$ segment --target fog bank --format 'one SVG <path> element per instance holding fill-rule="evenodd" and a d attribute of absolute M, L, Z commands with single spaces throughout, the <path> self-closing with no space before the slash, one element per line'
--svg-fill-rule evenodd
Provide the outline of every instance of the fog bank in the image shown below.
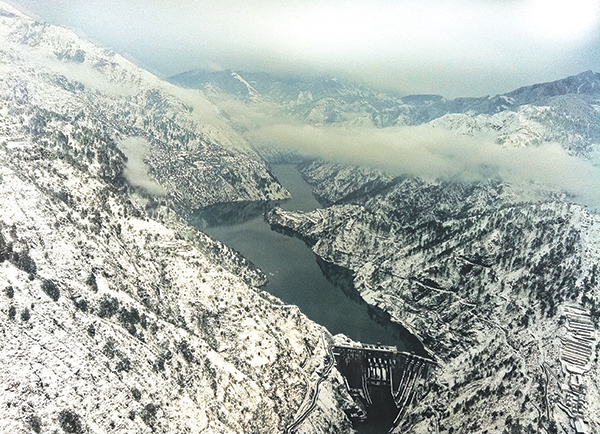
<path fill-rule="evenodd" d="M 292 124 L 278 124 L 258 127 L 247 134 L 250 141 L 257 144 L 283 147 L 294 150 L 302 154 L 350 164 L 364 165 L 384 170 L 392 174 L 416 176 L 431 180 L 440 178 L 448 180 L 475 181 L 496 178 L 513 183 L 533 183 L 564 191 L 577 197 L 585 203 L 600 203 L 600 169 L 590 162 L 571 156 L 558 143 L 547 143 L 538 147 L 508 148 L 498 145 L 491 136 L 468 137 L 446 130 L 425 125 L 412 127 L 393 127 L 382 129 L 363 127 L 333 126 L 319 126 Z"/>
<path fill-rule="evenodd" d="M 43 20 L 76 28 L 98 43 L 136 60 L 143 66 L 165 76 L 199 68 L 227 69 L 313 75 L 334 75 L 362 81 L 372 86 L 398 90 L 402 93 L 437 93 L 449 97 L 503 93 L 523 85 L 555 80 L 590 69 L 600 70 L 600 3 L 596 0 L 547 1 L 541 0 L 402 0 L 289 0 L 276 2 L 271 0 L 150 0 L 10 0 L 14 5 L 36 14 Z"/>
<path fill-rule="evenodd" d="M 148 145 L 147 141 L 140 137 L 129 137 L 119 142 L 119 147 L 128 159 L 124 172 L 125 177 L 131 185 L 145 189 L 149 193 L 156 195 L 161 195 L 166 193 L 165 189 L 149 176 L 146 165 L 144 161 Z"/>

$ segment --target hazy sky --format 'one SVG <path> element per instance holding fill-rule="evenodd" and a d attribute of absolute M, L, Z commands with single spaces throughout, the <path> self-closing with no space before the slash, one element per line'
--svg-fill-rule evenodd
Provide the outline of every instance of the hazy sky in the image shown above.
<path fill-rule="evenodd" d="M 225 68 L 330 75 L 353 78 L 375 86 L 392 88 L 404 93 L 438 93 L 448 97 L 477 96 L 507 92 L 519 86 L 558 79 L 590 69 L 600 72 L 600 0 L 267 0 L 8 0 L 14 5 L 47 21 L 78 29 L 95 42 L 111 48 L 161 76 L 166 76 L 196 68 Z"/>

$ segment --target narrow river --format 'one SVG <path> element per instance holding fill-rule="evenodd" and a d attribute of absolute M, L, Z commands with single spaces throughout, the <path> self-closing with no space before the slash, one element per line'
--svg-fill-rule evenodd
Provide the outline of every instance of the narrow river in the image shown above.
<path fill-rule="evenodd" d="M 352 286 L 349 274 L 328 272 L 330 281 L 326 278 L 316 256 L 301 240 L 272 231 L 263 218 L 264 205 L 247 203 L 232 205 L 213 206 L 196 215 L 196 226 L 209 235 L 238 251 L 266 273 L 269 281 L 265 289 L 285 302 L 297 305 L 306 316 L 325 327 L 333 334 L 342 333 L 357 341 L 397 346 L 400 351 L 421 351 L 420 343 L 404 329 L 377 312 L 360 300 Z M 290 191 L 292 198 L 275 204 L 287 210 L 312 211 L 320 206 L 312 194 L 312 187 L 304 181 L 293 164 L 273 165 L 272 170 L 282 185 Z M 370 409 L 368 422 L 356 427 L 361 433 L 387 432 L 389 414 L 373 414 Z M 377 413 L 383 409 L 372 409 Z"/>

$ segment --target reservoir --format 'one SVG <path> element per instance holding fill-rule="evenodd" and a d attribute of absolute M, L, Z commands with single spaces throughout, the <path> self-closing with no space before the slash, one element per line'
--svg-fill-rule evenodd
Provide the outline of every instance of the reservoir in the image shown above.
<path fill-rule="evenodd" d="M 312 195 L 312 188 L 302 177 L 294 165 L 280 164 L 272 166 L 272 171 L 283 186 L 290 191 L 292 198 L 272 204 L 248 203 L 215 205 L 199 211 L 194 220 L 197 227 L 215 239 L 238 251 L 257 266 L 267 275 L 268 281 L 265 290 L 289 304 L 297 305 L 308 318 L 324 326 L 333 334 L 343 333 L 352 339 L 365 343 L 378 343 L 397 346 L 398 350 L 419 353 L 423 351 L 420 342 L 399 325 L 391 322 L 387 316 L 363 302 L 352 286 L 351 274 L 345 270 L 322 262 L 302 240 L 273 231 L 263 218 L 263 213 L 271 206 L 277 206 L 289 210 L 311 211 L 321 206 Z M 362 433 L 387 432 L 393 419 L 393 408 L 386 409 L 390 402 L 369 410 L 369 420 L 356 428 Z"/>

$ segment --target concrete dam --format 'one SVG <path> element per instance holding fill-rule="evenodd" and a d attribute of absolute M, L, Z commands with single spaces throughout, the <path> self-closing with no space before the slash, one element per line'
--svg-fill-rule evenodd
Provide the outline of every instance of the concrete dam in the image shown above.
<path fill-rule="evenodd" d="M 347 388 L 355 400 L 362 402 L 366 408 L 373 404 L 371 396 L 372 388 L 385 388 L 389 390 L 398 411 L 391 429 L 395 428 L 402 419 L 414 398 L 419 387 L 426 382 L 429 372 L 429 368 L 436 363 L 431 359 L 411 353 L 397 351 L 397 347 L 389 346 L 362 344 L 358 343 L 346 345 L 332 345 L 332 350 L 339 372 L 344 376 Z"/>

